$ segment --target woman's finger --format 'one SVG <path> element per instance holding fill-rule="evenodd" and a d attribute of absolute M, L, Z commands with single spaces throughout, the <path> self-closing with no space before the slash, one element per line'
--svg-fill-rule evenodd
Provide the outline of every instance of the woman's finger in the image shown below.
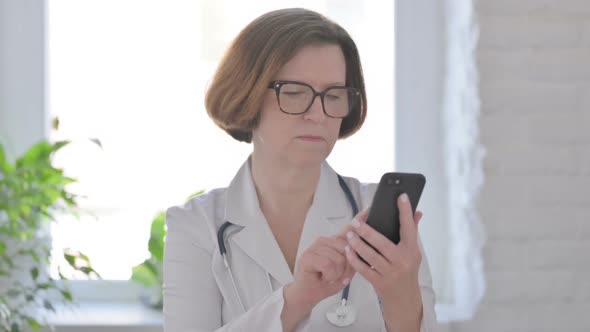
<path fill-rule="evenodd" d="M 380 253 L 370 246 L 364 241 L 354 232 L 349 232 L 347 235 L 349 245 L 359 256 L 361 258 L 365 261 L 367 265 L 375 270 L 380 274 L 386 274 L 388 268 L 387 268 L 390 264 Z"/>
<path fill-rule="evenodd" d="M 349 263 L 355 271 L 362 275 L 366 279 L 372 284 L 376 282 L 380 276 L 375 270 L 371 269 L 368 265 L 361 261 L 354 249 L 347 245 L 346 249 L 346 257 Z"/>
<path fill-rule="evenodd" d="M 351 221 L 351 222 L 341 229 L 336 235 L 338 237 L 345 239 L 346 234 L 353 229 L 353 224 L 354 226 L 356 220 L 360 223 L 365 223 L 369 213 L 369 209 L 365 209 L 358 213 Z"/>
<path fill-rule="evenodd" d="M 312 252 L 316 253 L 329 259 L 336 265 L 336 270 L 337 274 L 342 274 L 348 264 L 345 257 L 345 253 L 344 248 L 348 243 L 343 239 L 334 237 L 319 237 L 310 248 Z"/>
<path fill-rule="evenodd" d="M 315 253 L 328 259 L 334 264 L 334 270 L 339 277 L 343 272 L 344 274 L 345 266 L 347 264 L 346 259 L 344 254 L 337 251 L 333 248 L 324 246 L 314 249 Z"/>
<path fill-rule="evenodd" d="M 404 193 L 398 197 L 397 202 L 400 213 L 399 212 L 400 230 L 400 241 L 408 242 L 416 244 L 417 242 L 417 229 L 412 210 L 411 204 L 408 195 Z"/>
<path fill-rule="evenodd" d="M 332 237 L 323 238 L 322 243 L 322 245 L 324 245 L 332 248 L 337 251 L 343 255 L 345 254 L 344 248 L 347 244 L 347 242 L 345 238 L 339 237 L 334 237 L 336 236 Z"/>
<path fill-rule="evenodd" d="M 356 215 L 354 219 L 358 220 L 360 222 L 366 222 L 369 213 L 369 209 L 368 208 L 361 211 Z"/>
<path fill-rule="evenodd" d="M 423 216 L 423 213 L 420 211 L 416 211 L 414 218 L 414 220 L 417 227 L 419 223 Z"/>
<path fill-rule="evenodd" d="M 340 275 L 337 270 L 337 264 L 333 261 L 317 252 L 312 252 L 310 255 L 310 260 L 309 264 L 311 268 L 311 272 L 315 272 L 320 274 L 322 281 L 328 282 L 332 282 L 335 280 L 337 280 Z"/>
<path fill-rule="evenodd" d="M 373 247 L 376 252 L 385 257 L 389 262 L 393 262 L 396 249 L 396 245 L 392 241 L 382 234 L 377 231 L 366 223 L 358 223 L 353 227 L 353 231 L 357 234 L 369 244 Z"/>
<path fill-rule="evenodd" d="M 343 285 L 347 285 L 353 278 L 356 273 L 356 271 L 353 267 L 348 261 L 348 260 L 346 257 L 347 261 L 345 271 L 340 281 Z"/>

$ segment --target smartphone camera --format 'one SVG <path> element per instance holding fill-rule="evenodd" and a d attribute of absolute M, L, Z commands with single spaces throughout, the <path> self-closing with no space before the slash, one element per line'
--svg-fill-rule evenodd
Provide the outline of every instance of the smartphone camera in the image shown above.
<path fill-rule="evenodd" d="M 394 179 L 391 178 L 387 179 L 387 184 L 390 185 L 400 185 L 401 181 L 400 179 Z"/>

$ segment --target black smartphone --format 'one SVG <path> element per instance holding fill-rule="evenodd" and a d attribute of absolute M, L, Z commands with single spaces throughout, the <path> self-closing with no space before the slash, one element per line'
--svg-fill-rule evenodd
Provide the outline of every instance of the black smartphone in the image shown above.
<path fill-rule="evenodd" d="M 379 183 L 371 205 L 367 219 L 367 224 L 375 229 L 396 244 L 400 243 L 400 230 L 399 211 L 397 203 L 398 197 L 403 193 L 407 194 L 411 203 L 413 213 L 415 213 L 417 206 L 426 182 L 425 176 L 421 174 L 409 173 L 401 173 L 391 172 L 383 175 Z"/>

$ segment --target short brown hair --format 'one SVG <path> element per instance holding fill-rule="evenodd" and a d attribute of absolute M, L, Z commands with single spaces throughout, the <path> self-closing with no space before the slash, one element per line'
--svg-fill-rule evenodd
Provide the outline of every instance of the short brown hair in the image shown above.
<path fill-rule="evenodd" d="M 250 143 L 252 139 L 252 130 L 257 127 L 260 117 L 260 109 L 271 81 L 279 70 L 302 48 L 310 44 L 327 43 L 339 45 L 345 58 L 346 66 L 346 85 L 360 90 L 361 98 L 347 117 L 343 119 L 338 137 L 343 138 L 351 135 L 361 127 L 365 119 L 367 105 L 365 87 L 360 59 L 356 45 L 350 36 L 341 26 L 316 12 L 299 8 L 291 8 L 272 11 L 257 18 L 244 28 L 233 41 L 223 58 L 206 93 L 205 104 L 208 113 L 215 123 L 237 140 Z"/>

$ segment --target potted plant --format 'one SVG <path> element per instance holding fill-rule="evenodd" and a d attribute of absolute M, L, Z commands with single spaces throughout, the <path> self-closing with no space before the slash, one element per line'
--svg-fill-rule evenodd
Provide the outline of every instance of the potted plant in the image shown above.
<path fill-rule="evenodd" d="M 54 304 L 59 301 L 65 303 L 73 301 L 72 295 L 68 289 L 67 284 L 51 278 L 48 272 L 48 267 L 51 255 L 51 243 L 48 226 L 50 222 L 56 221 L 56 215 L 67 213 L 76 214 L 78 196 L 68 191 L 66 186 L 77 181 L 65 175 L 63 170 L 55 167 L 52 163 L 52 155 L 70 143 L 66 141 L 54 142 L 41 141 L 30 148 L 12 163 L 7 156 L 4 146 L 0 142 L 0 331 L 16 332 L 31 329 L 37 332 L 43 324 L 43 315 L 39 314 L 45 310 L 55 311 Z M 87 256 L 72 250 L 63 251 L 65 260 L 74 268 L 86 274 L 97 274 L 91 266 Z M 59 269 L 60 279 L 67 279 Z"/>
<path fill-rule="evenodd" d="M 157 213 L 151 223 L 150 234 L 148 242 L 148 249 L 150 256 L 142 263 L 133 267 L 132 272 L 131 281 L 135 282 L 143 286 L 144 291 L 141 296 L 142 302 L 155 309 L 161 310 L 163 306 L 163 296 L 162 292 L 163 274 L 163 260 L 166 231 L 165 224 L 165 212 L 162 211 Z M 200 191 L 188 197 L 188 199 L 201 194 L 205 191 Z"/>

